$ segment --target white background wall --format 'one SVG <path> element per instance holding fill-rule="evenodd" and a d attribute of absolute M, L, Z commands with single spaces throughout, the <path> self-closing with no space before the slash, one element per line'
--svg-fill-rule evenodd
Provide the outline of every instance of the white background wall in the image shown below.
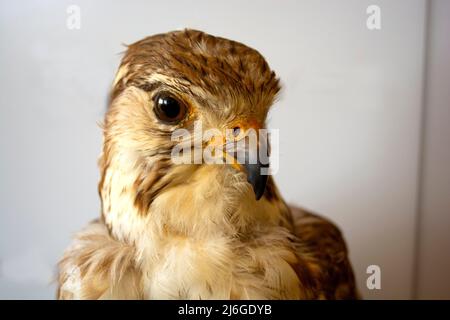
<path fill-rule="evenodd" d="M 439 243 L 442 250 L 448 250 L 449 239 L 435 239 L 433 232 L 436 225 L 445 230 L 440 219 L 445 213 L 431 191 L 426 198 L 426 208 L 434 208 L 424 236 L 419 238 L 421 228 L 415 228 L 418 215 L 421 142 L 423 70 L 426 23 L 426 2 L 421 0 L 395 1 L 174 1 L 1 1 L 0 7 L 0 298 L 53 298 L 55 285 L 49 283 L 58 259 L 69 242 L 71 234 L 99 215 L 97 157 L 101 147 L 101 133 L 96 123 L 103 117 L 108 89 L 123 50 L 122 43 L 131 43 L 147 35 L 187 27 L 195 28 L 243 42 L 258 49 L 264 55 L 283 81 L 285 91 L 270 116 L 270 127 L 280 129 L 281 166 L 276 179 L 287 200 L 306 207 L 331 218 L 341 227 L 347 239 L 360 288 L 365 298 L 410 298 L 417 295 L 416 287 L 420 288 L 420 298 L 433 295 L 433 287 L 427 280 L 436 268 L 426 262 L 433 258 L 425 247 Z M 443 90 L 430 94 L 436 112 L 428 127 L 445 120 L 448 135 L 448 92 L 441 83 L 436 83 Z M 428 181 L 448 204 L 448 180 L 439 184 L 432 183 L 448 170 L 438 154 L 428 163 L 432 171 Z M 380 265 L 382 272 L 382 290 L 370 291 L 365 287 L 366 268 L 372 264 Z M 372 32 L 366 28 L 366 7 L 374 3 L 381 7 L 382 30 Z M 66 29 L 66 9 L 71 3 L 81 7 L 81 30 Z M 433 151 L 444 146 L 443 131 L 438 130 Z M 420 267 L 416 269 L 421 238 L 425 242 Z M 447 68 L 439 79 L 448 80 L 448 61 L 438 55 Z M 443 34 L 440 25 L 432 25 L 441 31 L 431 43 L 438 44 Z M 441 293 L 449 298 L 449 285 L 441 285 Z M 434 160 L 440 167 L 432 169 Z M 438 267 L 440 273 L 449 269 Z"/>

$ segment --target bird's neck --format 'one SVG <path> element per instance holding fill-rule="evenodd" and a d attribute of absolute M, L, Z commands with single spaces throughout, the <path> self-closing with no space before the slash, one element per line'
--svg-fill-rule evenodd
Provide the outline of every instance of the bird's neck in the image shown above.
<path fill-rule="evenodd" d="M 100 160 L 101 176 L 99 191 L 101 197 L 103 218 L 112 235 L 118 239 L 146 246 L 150 243 L 156 244 L 170 237 L 206 238 L 224 234 L 230 237 L 250 233 L 252 228 L 264 226 L 290 225 L 288 210 L 271 179 L 269 179 L 269 194 L 257 201 L 243 174 L 239 174 L 224 166 L 180 166 L 166 171 L 161 163 L 156 162 L 151 165 L 142 166 L 128 154 L 121 153 L 110 157 L 103 155 Z M 176 180 L 179 176 L 190 177 Z"/>

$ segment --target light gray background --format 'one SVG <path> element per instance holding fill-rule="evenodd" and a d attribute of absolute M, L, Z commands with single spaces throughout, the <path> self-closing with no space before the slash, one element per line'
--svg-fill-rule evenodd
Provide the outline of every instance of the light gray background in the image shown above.
<path fill-rule="evenodd" d="M 147 35 L 188 27 L 237 40 L 256 48 L 264 55 L 284 82 L 282 98 L 270 115 L 270 128 L 280 128 L 281 165 L 276 180 L 287 200 L 328 216 L 341 227 L 347 239 L 360 290 L 365 298 L 450 298 L 450 284 L 446 273 L 450 268 L 449 237 L 450 181 L 448 164 L 450 160 L 449 65 L 449 1 L 433 1 L 429 11 L 426 0 L 397 1 L 113 1 L 2 1 L 0 8 L 0 298 L 54 298 L 55 285 L 50 282 L 58 259 L 69 242 L 70 236 L 99 214 L 97 157 L 101 147 L 101 132 L 97 124 L 103 117 L 108 89 L 124 48 L 121 43 L 131 43 Z M 381 6 L 382 30 L 372 32 L 366 28 L 366 9 L 371 3 Z M 382 269 L 382 290 L 366 289 L 366 268 L 374 263 Z M 81 30 L 69 30 L 66 26 L 67 8 L 71 3 L 81 7 Z"/>

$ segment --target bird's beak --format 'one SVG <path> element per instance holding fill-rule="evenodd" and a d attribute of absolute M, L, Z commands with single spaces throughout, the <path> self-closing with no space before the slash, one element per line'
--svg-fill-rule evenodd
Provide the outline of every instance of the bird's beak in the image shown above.
<path fill-rule="evenodd" d="M 252 187 L 257 201 L 263 196 L 268 178 L 268 171 L 269 167 L 268 156 L 268 144 L 267 137 L 261 137 L 257 130 L 258 126 L 249 126 L 241 123 L 240 126 L 245 128 L 239 138 L 235 139 L 235 146 L 233 154 L 234 159 L 237 160 L 238 165 L 234 167 L 246 173 L 248 182 Z M 252 143 L 252 138 L 248 135 L 256 132 Z M 251 133 L 249 129 L 254 129 Z"/>
<path fill-rule="evenodd" d="M 258 160 L 258 163 L 254 164 L 244 164 L 245 169 L 247 174 L 247 181 L 252 185 L 254 193 L 255 193 L 256 201 L 260 199 L 264 193 L 268 177 L 268 175 L 262 174 L 261 175 L 262 170 L 264 167 L 268 168 L 268 164 L 266 165 L 262 164 Z"/>

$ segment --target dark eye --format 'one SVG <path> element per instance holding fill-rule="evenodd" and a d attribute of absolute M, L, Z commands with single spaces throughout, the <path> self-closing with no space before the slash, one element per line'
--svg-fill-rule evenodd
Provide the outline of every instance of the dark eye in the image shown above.
<path fill-rule="evenodd" d="M 162 121 L 170 124 L 174 124 L 180 122 L 185 117 L 186 113 L 186 108 L 185 104 L 180 101 L 172 96 L 167 94 L 160 94 L 155 97 L 155 104 L 154 111 L 157 117 Z"/>

